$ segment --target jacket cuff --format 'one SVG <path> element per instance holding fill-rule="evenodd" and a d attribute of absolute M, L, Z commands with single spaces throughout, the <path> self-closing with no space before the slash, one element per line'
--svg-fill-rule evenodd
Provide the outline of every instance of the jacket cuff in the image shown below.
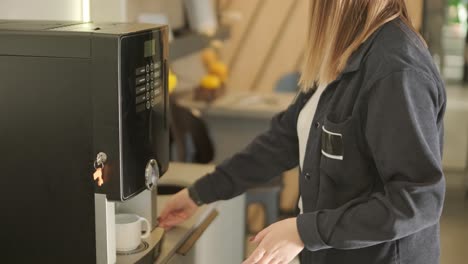
<path fill-rule="evenodd" d="M 192 186 L 199 198 L 204 204 L 208 204 L 217 201 L 218 199 L 216 196 L 215 187 L 212 183 L 210 178 L 210 174 L 209 174 L 205 176 L 196 181 Z"/>
<path fill-rule="evenodd" d="M 311 213 L 307 213 L 298 215 L 296 219 L 297 226 L 299 234 L 304 244 L 306 249 L 310 251 L 315 251 L 332 248 L 323 241 L 318 229 L 318 225 L 317 220 L 319 212 L 315 212 Z"/>

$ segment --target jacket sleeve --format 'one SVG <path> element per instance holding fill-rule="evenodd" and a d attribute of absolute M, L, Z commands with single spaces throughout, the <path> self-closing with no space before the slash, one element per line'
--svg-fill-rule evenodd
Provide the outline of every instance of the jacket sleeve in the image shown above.
<path fill-rule="evenodd" d="M 298 142 L 296 124 L 296 120 L 303 94 L 301 93 L 287 109 L 274 117 L 271 122 L 269 130 L 259 136 L 242 151 L 219 165 L 213 173 L 207 175 L 196 182 L 193 187 L 197 193 L 201 201 L 205 203 L 210 203 L 219 200 L 224 200 L 232 198 L 244 192 L 249 188 L 265 183 L 277 176 L 284 171 L 294 168 L 298 165 Z"/>
<path fill-rule="evenodd" d="M 384 185 L 385 193 L 376 193 L 368 197 L 355 199 L 336 209 L 319 211 L 298 215 L 297 224 L 300 235 L 308 250 L 313 251 L 330 248 L 341 249 L 353 249 L 367 247 L 405 237 L 438 223 L 442 210 L 445 191 L 445 182 L 441 164 L 442 134 L 442 119 L 445 108 L 445 91 L 440 89 L 430 77 L 412 70 L 408 70 L 391 74 L 371 84 L 367 115 L 362 118 L 367 120 L 363 129 L 370 153 L 378 172 L 375 176 L 380 178 Z"/>

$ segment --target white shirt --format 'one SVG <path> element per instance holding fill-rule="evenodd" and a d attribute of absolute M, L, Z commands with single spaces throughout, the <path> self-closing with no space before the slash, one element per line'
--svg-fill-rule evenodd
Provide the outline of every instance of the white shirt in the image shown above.
<path fill-rule="evenodd" d="M 316 91 L 302 109 L 298 117 L 297 124 L 297 129 L 299 148 L 299 161 L 300 167 L 302 170 L 304 161 L 306 148 L 308 140 L 310 130 L 320 97 L 323 92 L 328 85 L 320 85 Z M 303 208 L 302 197 L 300 197 L 298 205 L 301 215 L 303 212 Z"/>

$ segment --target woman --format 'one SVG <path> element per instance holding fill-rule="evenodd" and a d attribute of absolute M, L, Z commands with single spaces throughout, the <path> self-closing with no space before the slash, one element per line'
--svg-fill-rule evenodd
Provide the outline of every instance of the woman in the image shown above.
<path fill-rule="evenodd" d="M 311 0 L 311 20 L 306 61 L 301 80 L 302 91 L 291 106 L 273 119 L 270 130 L 257 138 L 244 150 L 218 166 L 215 171 L 174 196 L 161 215 L 161 226 L 167 228 L 174 226 L 193 214 L 198 205 L 224 199 L 230 199 L 286 170 L 300 166 L 301 213 L 297 217 L 277 222 L 259 233 L 254 240 L 260 245 L 244 263 L 287 263 L 300 253 L 301 263 L 326 264 L 356 263 L 361 264 L 432 264 L 439 263 L 439 220 L 444 200 L 445 184 L 441 163 L 443 130 L 443 118 L 446 102 L 444 85 L 424 43 L 411 27 L 404 0 L 351 0 L 331 1 Z"/>

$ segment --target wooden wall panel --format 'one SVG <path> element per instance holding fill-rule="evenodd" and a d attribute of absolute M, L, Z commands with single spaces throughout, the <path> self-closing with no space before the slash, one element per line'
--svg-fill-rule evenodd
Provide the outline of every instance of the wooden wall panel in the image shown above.
<path fill-rule="evenodd" d="M 261 8 L 263 0 L 236 0 L 229 2 L 225 1 L 222 7 L 223 11 L 230 12 L 237 12 L 241 14 L 242 18 L 240 21 L 234 22 L 231 26 L 231 34 L 230 39 L 226 41 L 222 50 L 221 51 L 221 55 L 224 61 L 230 66 L 231 66 L 244 40 L 250 29 L 249 25 L 256 19 L 256 12 Z"/>
<path fill-rule="evenodd" d="M 408 11 L 413 23 L 414 27 L 418 30 L 420 30 L 422 25 L 423 19 L 423 9 L 424 1 L 422 0 L 406 0 L 407 4 Z"/>
<path fill-rule="evenodd" d="M 286 22 L 286 26 L 277 44 L 273 49 L 272 55 L 265 61 L 265 65 L 262 69 L 253 85 L 253 89 L 267 91 L 273 89 L 278 79 L 285 75 L 294 71 L 300 71 L 300 62 L 303 55 L 307 36 L 308 22 L 308 14 L 309 0 L 297 0 L 294 9 Z"/>
<path fill-rule="evenodd" d="M 252 90 L 252 85 L 262 65 L 275 38 L 277 30 L 287 18 L 287 11 L 294 2 L 293 1 L 261 0 L 264 2 L 261 9 L 256 15 L 256 19 L 250 25 L 248 36 L 241 42 L 241 47 L 237 53 L 233 55 L 234 60 L 231 66 L 231 76 L 227 86 L 231 89 L 244 90 Z"/>
<path fill-rule="evenodd" d="M 235 1 L 231 0 L 214 0 L 217 5 L 218 5 L 220 9 L 224 10 L 228 8 L 229 8 L 229 6 Z"/>
<path fill-rule="evenodd" d="M 231 36 L 221 51 L 221 55 L 226 63 L 230 66 L 231 73 L 227 88 L 241 90 L 260 90 L 267 91 L 273 89 L 277 80 L 287 73 L 299 70 L 302 63 L 307 32 L 308 8 L 310 0 L 289 0 L 285 1 L 271 0 L 217 0 L 225 11 L 239 11 L 244 18 L 232 25 Z M 423 0 L 406 0 L 415 27 L 419 29 L 422 22 L 422 16 Z"/>

